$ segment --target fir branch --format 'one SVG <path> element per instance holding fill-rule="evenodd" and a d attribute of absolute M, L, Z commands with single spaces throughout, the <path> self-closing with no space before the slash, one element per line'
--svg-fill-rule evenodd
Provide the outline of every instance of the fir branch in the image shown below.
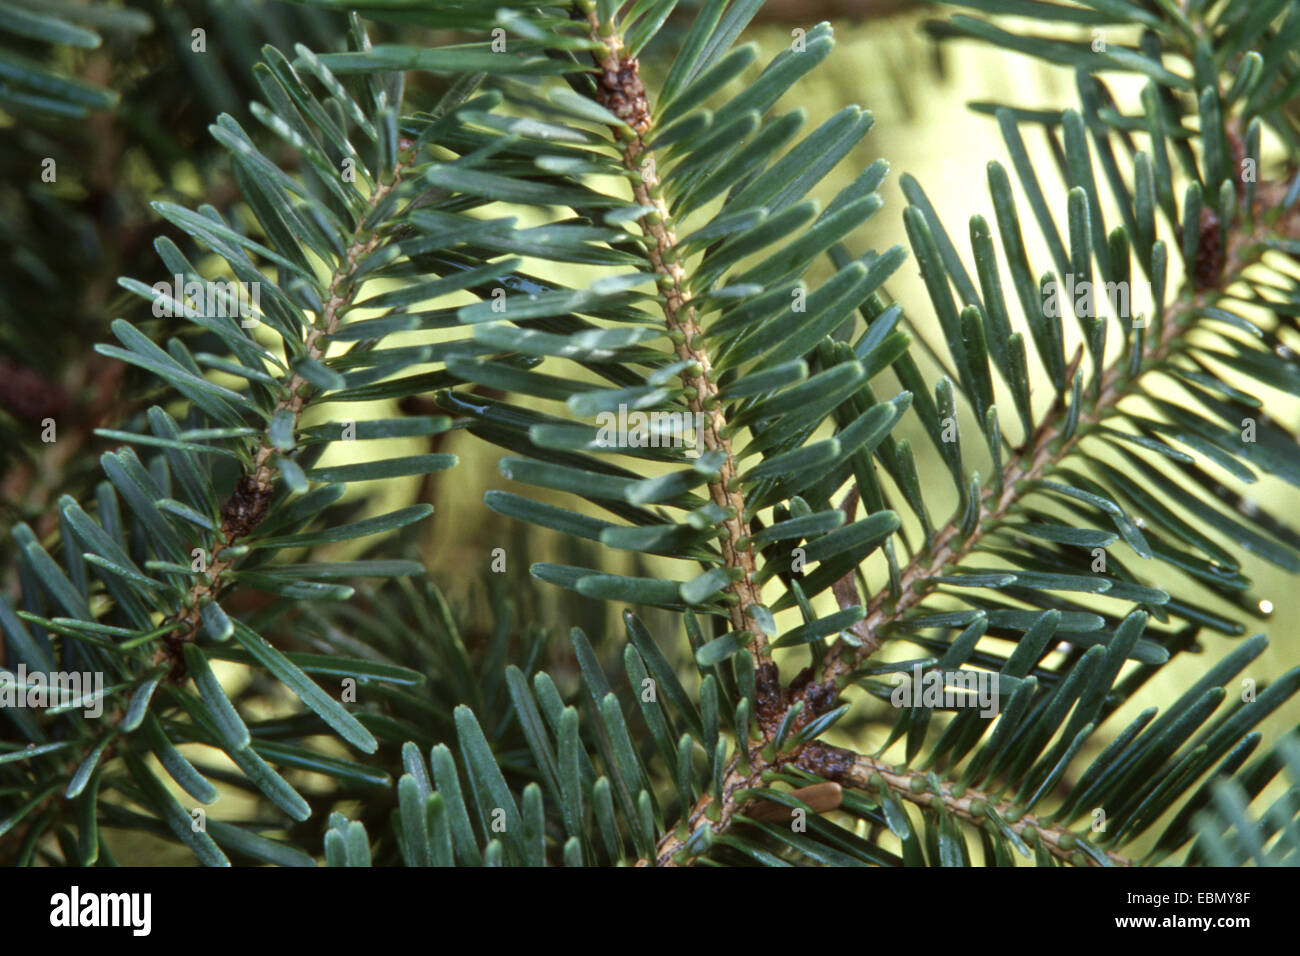
<path fill-rule="evenodd" d="M 651 109 L 638 57 L 674 17 L 677 1 L 574 0 L 567 15 L 470 2 L 393 16 L 401 25 L 493 34 L 492 43 L 372 46 L 354 15 L 349 53 L 268 52 L 256 78 L 271 105 L 253 112 L 305 162 L 291 178 L 226 114 L 212 132 L 234 155 L 238 185 L 266 240 L 230 227 L 220 209 L 156 208 L 245 280 L 275 287 L 265 319 L 286 346 L 282 364 L 220 313 L 192 315 L 200 332 L 158 345 L 122 319 L 104 353 L 149 370 L 190 400 L 186 415 L 149 408 L 153 435 L 100 431 L 165 453 L 110 452 L 93 508 L 64 495 L 53 513 L 16 527 L 21 610 L 0 596 L 0 653 L 32 665 L 94 668 L 113 678 L 96 725 L 62 705 L 48 722 L 15 709 L 16 742 L 0 741 L 0 857 L 113 864 L 106 828 L 169 834 L 208 866 L 243 860 L 309 866 L 318 847 L 329 866 L 764 863 L 966 864 L 978 833 L 987 866 L 1017 851 L 1039 864 L 1123 866 L 1158 862 L 1197 836 L 1186 863 L 1294 860 L 1295 807 L 1286 796 L 1254 821 L 1246 811 L 1286 762 L 1300 766 L 1294 742 L 1247 767 L 1261 723 L 1300 693 L 1300 667 L 1239 706 L 1230 683 L 1268 644 L 1262 633 L 1237 643 L 1167 707 L 1145 709 L 1076 774 L 1083 748 L 1169 658 L 1194 648 L 1201 626 L 1231 634 L 1238 623 L 1123 566 L 1088 578 L 1080 548 L 1117 541 L 1251 612 L 1241 567 L 1195 520 L 1291 573 L 1300 571 L 1300 539 L 1283 517 L 1234 495 L 1168 437 L 1246 481 L 1261 473 L 1300 486 L 1293 436 L 1217 367 L 1297 397 L 1295 277 L 1265 252 L 1300 250 L 1299 183 L 1255 182 L 1263 129 L 1298 153 L 1284 53 L 1300 28 L 1300 0 L 1270 5 L 1271 22 L 1223 10 L 1113 15 L 1146 33 L 1135 50 L 1011 34 L 981 19 L 957 18 L 945 29 L 1075 67 L 1082 108 L 1058 113 L 993 105 L 1058 275 L 1128 279 L 1136 258 L 1160 289 L 1154 326 L 1136 334 L 1119 309 L 1120 358 L 1105 364 L 1106 325 L 1075 307 L 1085 343 L 1068 362 L 1060 312 L 1036 312 L 1047 276 L 1034 285 L 1008 180 L 995 169 L 990 183 L 1017 298 L 1057 398 L 1037 414 L 1030 404 L 1026 339 L 1013 331 L 988 223 L 971 219 L 978 290 L 919 182 L 903 177 L 908 237 L 950 349 L 933 392 L 913 359 L 915 330 L 882 292 L 907 251 L 850 255 L 844 244 L 882 205 L 883 160 L 866 167 L 823 211 L 809 193 L 867 135 L 871 114 L 850 106 L 796 142 L 803 115 L 764 118 L 834 46 L 829 23 L 801 32 L 740 95 L 711 110 L 754 59 L 755 47 L 730 48 L 762 5 L 758 0 L 709 0 L 698 10 Z M 331 426 L 301 427 L 306 404 L 382 398 L 424 422 L 382 418 L 354 438 L 445 436 L 458 427 L 526 457 L 501 462 L 506 477 L 579 496 L 625 525 L 495 491 L 484 502 L 503 515 L 560 531 L 582 565 L 586 541 L 704 568 L 693 582 L 539 562 L 526 572 L 578 595 L 684 612 L 700 688 L 689 692 L 663 642 L 629 612 L 622 664 L 636 701 L 622 699 L 601 662 L 608 638 L 570 631 L 581 687 L 564 695 L 545 669 L 547 629 L 494 562 L 488 628 L 460 618 L 415 561 L 276 563 L 273 553 L 393 531 L 427 516 L 429 505 L 307 531 L 345 484 L 444 466 L 450 454 L 305 470 L 336 437 Z M 592 438 L 589 427 L 508 400 L 514 394 L 561 402 L 580 419 L 628 406 L 695 416 L 706 465 L 644 481 L 640 461 L 683 464 L 677 452 L 635 452 L 629 468 L 584 453 L 646 446 Z M 931 675 L 1008 679 L 991 713 L 948 698 L 899 704 L 880 679 L 910 665 Z M 960 516 L 934 525 L 910 443 L 889 433 L 911 407 L 957 484 Z M 151 764 L 152 754 L 175 785 L 207 805 L 222 784 L 260 793 L 298 826 L 246 816 L 197 829 Z M 1068 252 L 1016 129 L 1042 123 L 1070 191 Z M 307 711 L 261 720 L 248 706 L 276 684 L 230 696 L 207 662 L 242 663 L 275 677 Z M 954 423 L 959 390 L 975 411 L 994 462 L 985 486 L 965 468 Z M 524 274 L 515 257 L 635 270 L 571 287 Z M 1178 461 L 1167 473 L 1132 455 L 1155 494 L 1094 453 L 1117 437 Z M 1143 117 L 1124 115 L 1096 74 L 1116 68 L 1148 75 Z M 406 112 L 404 70 L 459 76 L 433 111 Z M 369 193 L 339 187 L 338 160 L 362 161 L 347 132 L 354 127 L 379 150 Z M 818 739 L 856 710 L 848 735 L 892 723 L 888 742 L 868 755 Z M 921 521 L 925 545 L 896 560 L 894 490 Z M 376 349 L 387 333 L 442 330 L 473 325 L 473 340 Z M 1005 442 L 993 401 L 995 371 L 1014 398 L 1023 443 Z M 1169 239 L 1154 224 L 1160 212 L 1181 241 L 1186 283 L 1166 291 Z M 407 407 L 416 396 L 459 381 L 467 390 L 439 394 L 460 421 Z M 1122 619 L 1053 594 L 1073 590 L 1134 603 Z M 912 643 L 935 657 L 896 665 L 869 659 L 887 641 Z M 371 760 L 326 756 L 309 740 L 326 726 Z M 1093 162 L 1100 162 L 1125 223 L 1107 232 Z M 299 579 L 371 575 L 399 579 L 395 593 Z M 811 665 L 783 682 L 771 647 L 811 650 Z M 1028 18 L 1086 25 L 1098 13 L 1039 3 Z M 765 584 L 777 610 L 798 607 L 804 623 L 778 636 L 761 598 Z M 615 388 L 542 372 L 548 359 L 574 361 Z M 1036 509 L 1047 488 L 1088 505 L 1065 504 L 1085 525 Z M 873 594 L 861 565 L 883 547 L 890 583 Z M 264 614 L 238 601 L 243 582 L 283 597 Z M 188 762 L 191 746 L 221 750 L 243 773 Z M 895 716 L 840 700 L 850 685 L 896 705 Z M 807 831 L 779 826 L 791 806 L 829 815 Z M 1168 811 L 1176 813 L 1148 854 L 1127 848 Z M 303 795 L 272 766 L 333 778 Z M 367 685 L 366 700 L 337 700 L 329 685 L 345 675 Z M 1209 420 L 1156 393 L 1171 381 L 1210 412 Z M 889 368 L 907 391 L 881 403 L 870 380 Z M 544 226 L 483 216 L 496 207 L 535 209 Z M 953 586 L 977 588 L 960 614 L 935 607 Z M 173 242 L 158 246 L 172 273 L 199 274 Z M 806 298 L 809 271 L 828 253 L 837 272 Z M 1220 322 L 1259 339 L 1208 349 Z M 1094 842 L 1083 818 L 1104 807 L 1113 830 Z M 1233 302 L 1276 311 L 1273 327 L 1235 314 Z M 196 526 L 208 561 L 200 574 L 185 566 Z M 422 305 L 467 290 L 485 301 L 461 308 Z M 784 569 L 785 547 L 798 545 L 817 571 Z M 568 75 L 569 87 L 536 93 L 536 77 Z M 1116 157 L 1116 136 L 1133 158 L 1132 190 Z M 402 285 L 365 300 L 361 288 L 379 277 Z M 1261 430 L 1237 445 L 1238 411 Z M 217 335 L 231 356 L 190 351 Z M 692 612 L 719 615 L 712 643 Z M 1138 415 L 1137 397 L 1150 398 L 1165 420 Z M 665 783 L 681 819 L 665 829 Z M 1146 130 L 1152 151 L 1137 154 L 1130 134 Z M 402 134 L 432 150 L 427 170 Z M 1166 489 L 1192 520 L 1155 500 Z M 446 370 L 392 378 L 431 361 Z M 984 556 L 1013 566 L 968 571 Z M 813 608 L 829 590 L 841 613 Z M 1226 517 L 1195 486 L 1237 510 Z M 494 315 L 507 288 L 513 314 Z M 1191 181 L 1180 209 L 1173 184 Z"/>
<path fill-rule="evenodd" d="M 841 682 L 885 643 L 885 630 L 923 600 L 927 593 L 925 582 L 964 560 L 977 548 L 985 533 L 1036 489 L 1028 483 L 1048 476 L 1094 427 L 1119 413 L 1118 403 L 1138 392 L 1145 375 L 1159 370 L 1180 345 L 1198 313 L 1261 261 L 1269 240 L 1300 237 L 1300 208 L 1279 209 L 1286 188 L 1285 183 L 1261 183 L 1257 195 L 1256 226 L 1248 232 L 1230 232 L 1224 264 L 1211 285 L 1194 275 L 1176 301 L 1165 310 L 1158 335 L 1147 345 L 1137 374 L 1129 376 L 1129 356 L 1121 355 L 1103 372 L 1099 397 L 1084 405 L 1075 432 L 1063 441 L 1057 437 L 1070 410 L 1064 407 L 1054 408 L 1004 467 L 1000 483 L 987 486 L 975 530 L 963 540 L 957 519 L 936 532 L 933 549 L 919 554 L 902 570 L 899 594 L 883 589 L 872 596 L 863 619 L 850 627 L 860 645 L 847 654 L 849 645 L 841 639 L 826 657 L 821 675 L 823 679 Z M 1266 225 L 1267 214 L 1278 208 L 1283 217 L 1273 226 Z M 1071 379 L 1081 356 L 1076 356 L 1066 380 Z"/>
<path fill-rule="evenodd" d="M 830 775 L 843 786 L 878 792 L 884 789 L 922 808 L 942 807 L 950 814 L 968 823 L 980 826 L 999 818 L 1018 838 L 1036 839 L 1057 859 L 1078 865 L 1102 865 L 1096 858 L 1079 849 L 1080 836 L 1063 826 L 1050 824 L 1034 814 L 1017 815 L 1015 806 L 980 790 L 949 786 L 918 770 L 898 769 L 888 762 L 872 756 L 856 754 L 819 744 L 816 749 L 839 752 L 835 765 L 846 759 L 851 765 Z M 1107 850 L 1105 856 L 1113 866 L 1133 866 L 1131 859 Z M 833 762 L 822 756 L 816 765 L 824 768 Z"/>
<path fill-rule="evenodd" d="M 202 603 L 215 599 L 223 587 L 222 575 L 235 565 L 237 558 L 222 558 L 223 553 L 252 532 L 267 515 L 277 472 L 272 460 L 276 451 L 267 433 L 263 435 L 249 465 L 221 510 L 223 543 L 215 549 L 204 580 L 193 583 L 175 619 L 175 629 L 164 637 L 152 664 L 170 660 L 170 679 L 179 682 L 185 678 L 184 645 L 195 640 L 200 627 Z M 368 225 L 368 214 L 376 210 L 398 183 L 417 155 L 411 143 L 405 142 L 406 154 L 398 156 L 391 181 L 377 181 L 341 260 L 331 276 L 320 318 L 308 331 L 305 343 L 306 356 L 314 363 L 324 359 L 330 340 L 360 286 L 353 280 L 359 263 L 379 246 L 385 237 L 380 229 Z M 271 419 L 284 410 L 290 412 L 295 430 L 309 398 L 307 380 L 294 371 L 286 384 L 286 394 L 273 408 Z"/>
<path fill-rule="evenodd" d="M 708 423 L 701 438 L 707 450 L 726 454 L 717 478 L 707 483 L 711 499 L 729 512 L 721 545 L 726 567 L 738 575 L 726 588 L 736 601 L 730 612 L 735 631 L 753 633 L 756 653 L 763 658 L 766 639 L 761 628 L 750 628 L 747 622 L 750 609 L 762 601 L 755 580 L 755 561 L 739 478 L 717 385 L 711 378 L 711 359 L 699 340 L 700 332 L 684 268 L 679 259 L 673 223 L 661 192 L 653 153 L 646 144 L 652 123 L 637 59 L 627 55 L 617 30 L 611 23 L 605 33 L 593 3 L 587 13 L 591 38 L 604 46 L 599 55 L 598 100 L 627 125 L 612 128 L 622 145 L 622 163 L 632 175 L 633 193 L 638 204 L 654 209 L 637 220 L 648 241 L 647 253 L 661 293 L 661 306 L 678 358 L 694 363 L 680 372 L 691 411 Z"/>
<path fill-rule="evenodd" d="M 854 670 L 885 643 L 885 629 L 926 597 L 925 581 L 968 557 L 980 541 L 985 528 L 1008 514 L 1033 488 L 1023 484 L 1045 476 L 1075 448 L 1090 426 L 1118 413 L 1117 404 L 1135 392 L 1144 376 L 1170 357 L 1201 309 L 1243 277 L 1246 270 L 1260 263 L 1269 240 L 1300 237 L 1300 209 L 1280 207 L 1286 185 L 1261 182 L 1257 194 L 1256 226 L 1247 232 L 1229 233 L 1225 263 L 1214 285 L 1203 289 L 1193 276 L 1177 300 L 1165 311 L 1158 335 L 1147 349 L 1137 375 L 1129 377 L 1127 356 L 1117 360 L 1103 373 L 1100 396 L 1081 412 L 1079 427 L 1066 441 L 1057 439 L 1067 410 L 1063 408 L 1045 416 L 1035 432 L 1004 469 L 1000 496 L 989 485 L 981 505 L 981 519 L 973 533 L 961 540 L 957 520 L 937 532 L 933 549 L 914 558 L 901 574 L 902 587 L 897 597 L 885 588 L 872 597 L 865 617 L 850 628 L 862 644 L 846 654 L 849 645 L 841 639 L 826 657 L 814 681 L 811 671 L 801 674 L 789 688 L 778 691 L 782 703 L 772 705 L 774 714 L 801 700 L 806 703 L 799 725 L 833 706 L 832 686 L 843 689 Z M 788 763 L 843 785 L 864 786 L 877 772 L 886 785 L 923 807 L 939 799 L 962 819 L 976 819 L 974 801 L 990 802 L 985 794 L 955 795 L 945 788 L 937 799 L 932 789 L 914 790 L 912 781 L 927 779 L 913 771 L 891 771 L 888 764 L 812 741 L 788 754 L 770 754 L 761 741 L 747 744 L 747 760 L 732 759 L 724 779 L 721 804 L 715 806 L 712 793 L 704 795 L 678 825 L 668 830 L 656 849 L 653 863 L 662 867 L 691 862 L 683 851 L 692 834 L 703 825 L 718 833 L 728 828 L 743 805 L 747 790 L 761 785 L 766 774 Z M 1071 859 L 1077 848 L 1065 831 L 1047 827 L 1034 817 L 1025 816 L 1017 833 L 1030 827 L 1040 834 L 1054 856 Z M 834 589 L 841 606 L 856 604 L 856 584 L 850 593 L 842 579 Z M 856 507 L 856 495 L 852 491 L 841 506 L 849 518 Z M 1276 225 L 1265 225 L 1267 214 L 1278 209 L 1282 214 Z M 1111 854 L 1114 863 L 1129 865 L 1123 857 Z M 645 858 L 637 865 L 651 865 Z"/>
<path fill-rule="evenodd" d="M 1063 826 L 1050 824 L 1034 814 L 1017 815 L 1015 806 L 978 789 L 949 786 L 920 771 L 902 768 L 882 759 L 813 741 L 803 747 L 796 758 L 782 762 L 841 786 L 872 792 L 887 791 L 922 808 L 931 809 L 941 806 L 950 814 L 970 824 L 981 825 L 998 818 L 1021 839 L 1037 838 L 1056 859 L 1078 865 L 1101 865 L 1095 857 L 1079 849 L 1080 836 Z M 738 814 L 760 819 L 763 814 L 746 813 L 753 789 L 764 786 L 765 775 L 779 768 L 777 761 L 758 769 L 754 763 L 745 771 L 734 767 L 724 782 L 722 807 L 713 811 L 711 795 L 701 799 L 686 818 L 686 834 L 694 833 L 703 824 L 720 833 L 732 824 Z M 655 866 L 675 866 L 690 861 L 682 852 L 687 844 L 681 826 L 664 837 L 656 849 Z M 1111 865 L 1131 867 L 1133 861 L 1117 852 L 1104 852 Z M 636 865 L 649 866 L 651 861 L 642 859 Z"/>

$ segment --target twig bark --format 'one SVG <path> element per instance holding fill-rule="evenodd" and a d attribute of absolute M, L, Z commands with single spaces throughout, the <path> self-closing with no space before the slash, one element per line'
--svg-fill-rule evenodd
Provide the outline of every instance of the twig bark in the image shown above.
<path fill-rule="evenodd" d="M 236 559 L 224 557 L 224 552 L 255 529 L 265 517 L 268 510 L 277 473 L 272 461 L 275 450 L 267 435 L 263 435 L 249 466 L 239 480 L 234 491 L 222 508 L 221 542 L 215 549 L 204 577 L 192 585 L 181 609 L 174 619 L 175 628 L 163 638 L 154 663 L 170 660 L 172 680 L 179 681 L 185 677 L 183 645 L 194 640 L 200 626 L 202 604 L 216 597 L 223 586 L 223 575 L 234 566 Z M 324 305 L 317 321 L 309 328 L 305 342 L 306 353 L 314 362 L 323 359 L 329 343 L 358 288 L 353 280 L 358 264 L 384 240 L 381 232 L 364 230 L 364 215 L 360 220 L 340 262 L 331 276 Z M 277 404 L 272 415 L 288 410 L 296 425 L 309 399 L 306 380 L 295 371 L 286 384 L 286 395 Z M 378 182 L 367 201 L 367 210 L 375 209 L 400 182 L 414 156 L 410 153 L 398 161 L 392 180 Z"/>
<path fill-rule="evenodd" d="M 1079 865 L 1102 865 L 1079 849 L 1080 836 L 1062 826 L 1048 824 L 1033 814 L 1016 815 L 1014 806 L 997 800 L 985 792 L 974 789 L 960 789 L 941 782 L 937 787 L 920 771 L 898 768 L 878 758 L 852 753 L 848 768 L 830 773 L 829 777 L 843 786 L 878 791 L 885 788 L 905 800 L 923 808 L 943 807 L 947 812 L 968 823 L 982 825 L 993 820 L 990 810 L 997 814 L 1018 837 L 1029 840 L 1036 839 L 1057 859 Z M 1132 866 L 1128 857 L 1107 851 L 1105 855 L 1111 864 L 1118 866 Z"/>
<path fill-rule="evenodd" d="M 678 358 L 693 363 L 681 373 L 691 411 L 706 424 L 701 437 L 706 449 L 725 454 L 717 476 L 707 483 L 711 499 L 728 513 L 721 545 L 725 566 L 738 576 L 726 588 L 735 600 L 730 614 L 735 631 L 751 633 L 758 657 L 765 656 L 765 638 L 760 628 L 750 626 L 747 612 L 762 601 L 754 580 L 755 558 L 736 466 L 729 439 L 724 436 L 726 423 L 708 353 L 697 341 L 700 331 L 685 272 L 677 254 L 677 240 L 667 206 L 663 200 L 654 155 L 645 142 L 652 125 L 637 59 L 627 55 L 617 31 L 604 33 L 594 8 L 587 13 L 591 37 L 605 47 L 599 56 L 598 100 L 627 125 L 613 127 L 620 140 L 623 166 L 634 174 L 633 191 L 637 203 L 655 210 L 639 218 L 639 225 L 651 242 L 647 251 L 653 271 L 658 276 L 662 310 Z"/>

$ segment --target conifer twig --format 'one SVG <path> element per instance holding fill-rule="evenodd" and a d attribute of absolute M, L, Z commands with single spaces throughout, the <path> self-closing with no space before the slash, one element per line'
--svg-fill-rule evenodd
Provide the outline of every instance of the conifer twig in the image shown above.
<path fill-rule="evenodd" d="M 659 285 L 662 310 L 678 358 L 693 363 L 681 372 L 691 411 L 706 424 L 701 437 L 706 449 L 725 454 L 716 477 L 707 483 L 712 501 L 727 512 L 721 546 L 726 567 L 737 576 L 726 588 L 735 601 L 730 614 L 735 631 L 752 633 L 757 654 L 762 659 L 766 641 L 761 629 L 748 624 L 748 610 L 762 601 L 755 579 L 755 554 L 748 540 L 750 532 L 730 440 L 725 435 L 726 421 L 707 352 L 697 341 L 700 332 L 684 269 L 679 259 L 672 220 L 662 195 L 653 155 L 646 143 L 652 124 L 637 58 L 627 55 L 616 29 L 604 34 L 593 3 L 587 13 L 591 38 L 604 46 L 597 58 L 600 71 L 597 80 L 599 102 L 627 125 L 612 128 L 621 142 L 623 166 L 633 174 L 633 191 L 637 204 L 654 209 L 637 220 L 650 243 L 647 252 Z"/>
<path fill-rule="evenodd" d="M 250 465 L 221 509 L 221 543 L 214 550 L 204 578 L 193 583 L 175 619 L 175 629 L 164 637 L 153 664 L 169 659 L 171 665 L 170 678 L 175 681 L 183 680 L 185 673 L 183 645 L 194 640 L 201 623 L 201 604 L 216 597 L 223 585 L 222 577 L 234 564 L 237 559 L 222 557 L 225 551 L 254 530 L 267 515 L 277 471 L 272 462 L 275 450 L 267 435 L 263 435 Z M 363 216 L 331 277 L 319 319 L 309 327 L 305 343 L 306 354 L 313 362 L 324 359 L 329 342 L 359 287 L 352 282 L 359 262 L 379 245 L 384 237 L 378 229 L 365 230 Z M 295 371 L 286 384 L 286 396 L 277 403 L 271 415 L 288 410 L 295 427 L 309 398 L 305 391 L 308 381 Z M 391 181 L 378 181 L 366 204 L 367 211 L 374 210 L 401 181 L 403 174 L 415 157 L 412 151 L 403 159 L 399 156 Z"/>
<path fill-rule="evenodd" d="M 235 564 L 236 558 L 221 558 L 222 552 L 253 531 L 266 516 L 277 472 L 271 461 L 275 451 L 268 438 L 263 436 L 249 468 L 240 478 L 232 495 L 223 506 L 221 532 L 224 542 L 215 549 L 204 579 L 192 585 L 174 621 L 174 629 L 162 637 L 162 644 L 151 662 L 151 668 L 167 662 L 173 682 L 183 680 L 186 673 L 182 646 L 194 640 L 201 625 L 201 602 L 214 598 L 221 591 L 222 575 Z M 324 358 L 329 342 L 359 287 L 352 282 L 358 263 L 384 240 L 379 230 L 364 231 L 359 223 L 338 267 L 333 271 L 319 321 L 310 326 L 305 343 L 307 355 L 315 362 Z M 303 391 L 308 382 L 295 371 L 286 385 L 287 396 L 278 402 L 274 411 L 290 410 L 295 426 L 309 398 Z M 390 182 L 378 182 L 367 201 L 367 210 L 374 210 L 400 182 L 403 174 L 415 157 L 411 152 L 403 160 L 400 156 Z M 28 815 L 35 825 L 49 809 L 61 814 L 69 802 L 59 790 L 50 794 Z M 125 713 L 117 707 L 105 722 L 113 734 Z M 101 760 L 110 758 L 117 740 L 110 742 Z M 77 763 L 69 763 L 66 775 L 71 776 Z"/>
<path fill-rule="evenodd" d="M 985 491 L 976 528 L 966 539 L 960 538 L 956 519 L 937 531 L 931 551 L 919 553 L 901 573 L 902 588 L 897 596 L 884 588 L 871 598 L 864 617 L 849 628 L 861 644 L 849 653 L 847 642 L 839 641 L 823 661 L 822 680 L 842 681 L 885 642 L 884 629 L 925 598 L 925 581 L 970 556 L 985 533 L 1035 488 L 1026 483 L 1045 477 L 1096 425 L 1117 412 L 1119 402 L 1135 393 L 1144 373 L 1156 369 L 1172 354 L 1189 321 L 1262 257 L 1263 242 L 1275 233 L 1289 238 L 1300 234 L 1300 211 L 1294 208 L 1276 226 L 1268 227 L 1257 214 L 1257 226 L 1248 233 L 1230 233 L 1225 257 L 1211 284 L 1202 278 L 1194 278 L 1188 289 L 1164 312 L 1159 336 L 1148 345 L 1137 375 L 1128 377 L 1128 356 L 1120 356 L 1103 372 L 1099 398 L 1080 410 L 1078 424 L 1069 438 L 1058 438 L 1068 411 L 1064 406 L 1045 416 L 1036 430 L 1003 468 L 1000 496 L 990 487 Z M 1281 199 L 1285 185 L 1261 182 L 1256 193 L 1264 213 Z"/>
<path fill-rule="evenodd" d="M 884 788 L 901 798 L 924 808 L 942 806 L 945 811 L 966 822 L 977 825 L 984 825 L 997 819 L 1023 840 L 1037 840 L 1057 859 L 1079 865 L 1102 865 L 1079 848 L 1080 837 L 1066 827 L 1047 823 L 1033 814 L 1017 815 L 1015 806 L 977 789 L 956 787 L 932 782 L 929 775 L 918 770 L 900 769 L 886 761 L 868 755 L 851 754 L 848 768 L 832 772 L 831 777 L 843 786 L 878 792 Z M 1112 865 L 1132 866 L 1131 859 L 1114 852 L 1104 852 Z M 849 754 L 841 749 L 817 744 L 818 748 Z"/>
<path fill-rule="evenodd" d="M 1137 382 L 1171 355 L 1179 336 L 1196 313 L 1261 260 L 1266 240 L 1278 236 L 1290 239 L 1300 235 L 1300 208 L 1287 209 L 1277 224 L 1265 224 L 1265 214 L 1279 206 L 1286 185 L 1260 182 L 1256 192 L 1259 208 L 1252 231 L 1230 233 L 1224 261 L 1212 286 L 1195 280 L 1164 313 L 1159 337 L 1152 343 L 1136 377 L 1127 377 L 1127 357 L 1119 358 L 1103 373 L 1100 397 L 1081 413 L 1075 433 L 1064 442 L 1058 438 L 1065 409 L 1045 417 L 1031 437 L 1003 470 L 1003 493 L 995 496 L 991 486 L 985 494 L 980 520 L 971 536 L 961 540 L 955 520 L 937 533 L 932 550 L 917 555 L 902 572 L 902 589 L 896 600 L 890 591 L 880 590 L 868 603 L 866 616 L 851 628 L 862 645 L 852 649 L 842 640 L 828 653 L 815 677 L 806 671 L 788 688 L 777 691 L 787 707 L 799 700 L 806 702 L 799 724 L 833 706 L 839 690 L 856 668 L 885 642 L 884 629 L 924 599 L 924 581 L 967 557 L 981 539 L 985 525 L 1000 519 L 1032 489 L 1020 484 L 1042 477 L 1076 446 L 1088 427 L 1115 413 L 1117 403 L 1134 392 Z M 766 757 L 760 743 L 747 745 L 748 761 L 733 760 L 724 777 L 721 806 L 714 807 L 711 793 L 701 798 L 686 817 L 686 825 L 671 828 L 660 841 L 653 861 L 641 860 L 637 865 L 677 865 L 690 834 L 705 824 L 719 833 L 731 824 L 740 807 L 737 799 L 745 790 L 763 785 L 763 774 L 788 763 L 848 787 L 869 784 L 873 774 L 920 806 L 940 798 L 965 820 L 977 797 L 935 797 L 931 790 L 912 791 L 913 772 L 887 770 L 889 764 L 813 741 L 792 753 Z M 1022 827 L 1035 829 L 1054 856 L 1071 860 L 1077 848 L 1065 834 L 1044 827 L 1036 818 L 1024 817 Z M 842 506 L 848 509 L 855 504 L 850 494 Z M 1112 861 L 1127 866 L 1123 858 L 1112 855 Z M 845 590 L 839 587 L 837 595 L 843 602 Z"/>

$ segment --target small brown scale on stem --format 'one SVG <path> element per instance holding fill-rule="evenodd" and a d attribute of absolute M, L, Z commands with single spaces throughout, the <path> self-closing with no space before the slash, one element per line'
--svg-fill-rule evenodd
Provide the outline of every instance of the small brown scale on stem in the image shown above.
<path fill-rule="evenodd" d="M 245 536 L 251 532 L 263 519 L 269 507 L 269 487 L 260 486 L 254 476 L 245 474 L 241 476 L 231 497 L 222 507 L 222 533 L 228 541 Z"/>
<path fill-rule="evenodd" d="M 602 64 L 606 67 L 599 79 L 598 101 L 622 120 L 640 136 L 649 130 L 650 124 L 648 104 L 643 83 L 640 78 L 638 60 L 633 56 Z"/>
<path fill-rule="evenodd" d="M 795 734 L 809 722 L 834 707 L 838 693 L 833 682 L 813 683 L 814 671 L 810 667 L 799 673 L 788 689 L 782 686 L 776 664 L 762 660 L 755 669 L 755 720 L 760 731 L 759 740 L 744 740 L 747 758 L 743 765 L 734 759 L 724 778 L 721 804 L 714 808 L 713 793 L 703 795 L 686 815 L 685 828 L 690 834 L 705 826 L 721 831 L 730 826 L 736 813 L 756 803 L 760 807 L 767 806 L 761 801 L 748 802 L 741 799 L 742 792 L 767 786 L 763 775 L 789 765 L 830 780 L 848 775 L 854 766 L 855 754 L 814 740 L 785 752 L 765 755 L 763 751 L 774 738 L 789 707 L 798 700 L 803 700 L 804 708 L 795 718 L 787 736 Z M 686 842 L 673 829 L 660 841 L 653 860 L 639 860 L 637 866 L 671 866 Z M 711 811 L 717 819 L 708 817 Z"/>
<path fill-rule="evenodd" d="M 1209 206 L 1203 206 L 1200 212 L 1199 225 L 1199 238 L 1192 270 L 1193 289 L 1198 292 L 1217 287 L 1220 281 L 1225 263 L 1225 258 L 1220 233 L 1220 218 Z"/>

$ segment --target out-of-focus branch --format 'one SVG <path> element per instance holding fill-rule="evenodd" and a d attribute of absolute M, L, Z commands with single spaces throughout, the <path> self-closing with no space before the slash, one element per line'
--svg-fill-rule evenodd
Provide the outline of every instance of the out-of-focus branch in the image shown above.
<path fill-rule="evenodd" d="M 919 6 L 918 0 L 766 0 L 754 18 L 759 21 L 798 23 L 814 23 L 825 20 L 864 20 L 890 16 Z"/>

